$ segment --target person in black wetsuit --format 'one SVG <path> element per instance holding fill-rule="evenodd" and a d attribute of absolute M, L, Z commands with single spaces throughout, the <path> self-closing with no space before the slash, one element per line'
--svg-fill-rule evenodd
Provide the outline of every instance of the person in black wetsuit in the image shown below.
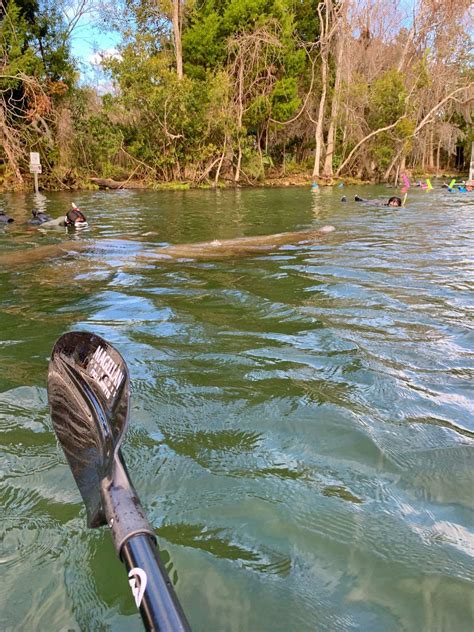
<path fill-rule="evenodd" d="M 66 215 L 55 219 L 53 219 L 42 210 L 32 210 L 33 218 L 28 221 L 29 224 L 38 225 L 44 228 L 66 227 L 70 227 L 78 229 L 87 227 L 88 225 L 86 217 L 74 203 L 72 203 L 71 208 Z"/>
<path fill-rule="evenodd" d="M 11 223 L 15 220 L 13 218 L 6 214 L 4 210 L 2 209 L 0 209 L 0 225 L 5 224 Z"/>
<path fill-rule="evenodd" d="M 370 204 L 377 205 L 395 207 L 402 207 L 402 201 L 400 197 L 394 196 L 390 197 L 387 202 L 379 199 L 371 199 L 367 200 L 360 197 L 357 194 L 354 198 L 356 202 L 362 202 Z"/>
<path fill-rule="evenodd" d="M 34 209 L 32 211 L 32 218 L 26 223 L 33 225 L 40 225 L 44 223 L 46 223 L 52 220 L 52 218 L 42 210 Z"/>

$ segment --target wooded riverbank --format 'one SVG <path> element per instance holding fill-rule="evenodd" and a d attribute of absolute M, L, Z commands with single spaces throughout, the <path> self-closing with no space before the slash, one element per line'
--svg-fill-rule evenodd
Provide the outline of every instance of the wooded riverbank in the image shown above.
<path fill-rule="evenodd" d="M 377 180 L 364 179 L 351 177 L 341 178 L 313 178 L 311 172 L 283 176 L 266 177 L 264 180 L 247 181 L 236 183 L 232 181 L 221 181 L 217 184 L 188 182 L 137 180 L 132 179 L 116 180 L 109 178 L 97 178 L 93 177 L 86 181 L 79 182 L 73 187 L 49 186 L 44 186 L 40 176 L 39 183 L 41 191 L 61 191 L 126 190 L 173 191 L 197 189 L 221 189 L 248 188 L 275 188 L 300 187 L 313 188 L 316 184 L 320 187 L 341 187 L 350 185 L 361 186 L 379 184 Z M 429 178 L 434 182 L 440 181 L 444 184 L 449 183 L 452 179 L 463 180 L 467 179 L 467 172 L 453 171 L 437 174 L 417 173 L 416 181 L 423 181 Z M 0 193 L 34 191 L 34 186 L 32 177 L 26 177 L 21 187 L 9 187 L 8 183 L 0 184 Z M 401 183 L 398 181 L 385 184 L 389 186 L 397 186 Z M 412 173 L 407 172 L 410 177 L 414 177 Z"/>
<path fill-rule="evenodd" d="M 41 184 L 44 190 L 75 190 L 110 184 L 113 189 L 137 184 L 149 188 L 244 186 L 326 183 L 353 178 L 360 182 L 396 182 L 402 173 L 411 172 L 415 176 L 467 172 L 473 129 L 474 74 L 471 49 L 472 17 L 468 0 L 453 3 L 418 0 L 411 9 L 404 2 L 312 0 L 232 0 L 192 3 L 176 0 L 162 6 L 153 0 L 102 2 L 100 12 L 92 1 L 77 3 L 75 12 L 67 2 L 9 0 L 0 4 L 0 189 L 4 190 L 30 190 L 29 152 L 39 153 L 42 167 Z M 104 79 L 99 83 L 79 74 L 79 62 L 71 53 L 71 42 L 78 24 L 87 16 L 88 23 L 115 33 L 120 42 L 114 51 L 101 53 L 100 68 Z"/>

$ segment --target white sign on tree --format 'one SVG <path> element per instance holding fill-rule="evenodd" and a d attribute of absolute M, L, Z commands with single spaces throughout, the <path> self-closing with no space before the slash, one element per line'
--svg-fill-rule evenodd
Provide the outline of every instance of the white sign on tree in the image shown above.
<path fill-rule="evenodd" d="M 30 167 L 33 166 L 40 165 L 40 154 L 37 152 L 30 152 Z"/>
<path fill-rule="evenodd" d="M 40 160 L 40 154 L 37 152 L 30 152 L 30 173 L 34 174 L 34 183 L 35 193 L 38 193 L 39 189 L 38 184 L 38 174 L 42 174 L 42 168 Z"/>

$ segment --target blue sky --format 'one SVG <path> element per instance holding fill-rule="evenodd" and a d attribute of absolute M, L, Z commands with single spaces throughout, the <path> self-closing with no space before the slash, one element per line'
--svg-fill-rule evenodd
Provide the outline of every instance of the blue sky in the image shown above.
<path fill-rule="evenodd" d="M 94 17 L 87 15 L 83 15 L 78 21 L 72 33 L 71 42 L 71 51 L 74 57 L 78 60 L 81 73 L 82 82 L 88 83 L 97 79 L 97 75 L 101 74 L 101 70 L 94 61 L 98 59 L 98 52 L 109 53 L 114 51 L 120 40 L 119 35 L 112 31 L 101 31 L 95 24 Z"/>

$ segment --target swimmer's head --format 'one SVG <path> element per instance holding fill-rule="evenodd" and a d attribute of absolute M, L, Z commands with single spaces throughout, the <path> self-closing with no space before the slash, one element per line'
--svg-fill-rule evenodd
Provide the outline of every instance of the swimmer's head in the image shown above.
<path fill-rule="evenodd" d="M 80 210 L 73 202 L 71 208 L 68 212 L 65 219 L 66 226 L 69 226 L 77 228 L 82 228 L 88 225 L 86 216 Z"/>
<path fill-rule="evenodd" d="M 400 207 L 402 206 L 402 202 L 401 198 L 394 196 L 390 198 L 389 199 L 387 205 L 393 207 Z"/>

